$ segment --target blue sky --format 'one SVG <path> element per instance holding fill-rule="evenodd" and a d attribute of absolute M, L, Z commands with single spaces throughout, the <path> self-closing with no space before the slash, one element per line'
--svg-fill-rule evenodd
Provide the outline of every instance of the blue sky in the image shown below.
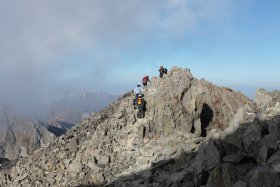
<path fill-rule="evenodd" d="M 280 81 L 280 75 L 278 72 L 280 68 L 279 58 L 280 40 L 280 30 L 279 13 L 278 9 L 280 2 L 276 1 L 263 2 L 261 1 L 248 1 L 243 4 L 236 4 L 231 7 L 230 15 L 226 15 L 226 20 L 218 18 L 215 20 L 204 20 L 198 23 L 191 31 L 184 33 L 177 38 L 173 36 L 162 41 L 161 38 L 157 38 L 150 44 L 146 47 L 141 46 L 141 48 L 124 55 L 122 62 L 123 66 L 118 68 L 114 76 L 121 75 L 123 71 L 129 72 L 122 76 L 117 78 L 117 80 L 131 82 L 131 80 L 137 81 L 143 74 L 157 75 L 157 70 L 159 65 L 163 65 L 169 68 L 175 65 L 190 68 L 193 75 L 200 78 L 204 78 L 222 86 L 229 86 L 242 91 L 251 98 L 257 88 L 279 89 Z"/>
<path fill-rule="evenodd" d="M 280 81 L 279 69 L 280 29 L 279 14 L 280 1 L 240 0 L 126 0 L 115 1 L 111 0 L 84 0 L 80 1 L 66 0 L 57 1 L 53 0 L 36 2 L 15 0 L 11 2 L 3 2 L 0 11 L 0 22 L 1 26 L 0 37 L 2 41 L 0 45 L 0 68 L 1 78 L 0 85 L 2 90 L 6 90 L 6 95 L 17 95 L 19 89 L 27 95 L 43 92 L 61 91 L 78 89 L 101 90 L 114 93 L 121 93 L 133 88 L 141 79 L 143 75 L 158 76 L 158 69 L 160 65 L 167 67 L 178 66 L 189 68 L 195 77 L 204 78 L 220 86 L 228 86 L 240 90 L 252 98 L 256 88 L 279 89 Z"/>

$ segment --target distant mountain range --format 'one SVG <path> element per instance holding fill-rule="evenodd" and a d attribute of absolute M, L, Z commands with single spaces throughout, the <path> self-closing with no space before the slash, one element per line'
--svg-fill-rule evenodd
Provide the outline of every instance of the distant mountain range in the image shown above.
<path fill-rule="evenodd" d="M 66 130 L 61 128 L 57 128 L 51 132 L 48 129 L 50 125 L 40 121 L 35 120 L 25 119 L 21 117 L 14 112 L 12 110 L 9 106 L 5 105 L 0 105 L 0 158 L 6 158 L 12 160 L 16 159 L 21 156 L 23 157 L 28 155 L 37 149 L 45 145 L 46 145 L 54 139 L 57 133 L 55 132 L 66 132 Z"/>
<path fill-rule="evenodd" d="M 71 124 L 75 124 L 79 122 L 85 117 L 89 116 L 91 112 L 95 112 L 99 111 L 113 101 L 116 100 L 117 96 L 109 94 L 102 92 L 95 92 L 84 90 L 81 92 L 73 92 L 69 93 L 54 101 L 50 101 L 47 106 L 48 113 L 47 117 L 46 117 L 48 121 L 55 121 L 66 122 Z"/>
<path fill-rule="evenodd" d="M 10 160 L 14 160 L 20 157 L 25 157 L 30 154 L 35 150 L 39 148 L 47 145 L 57 137 L 63 134 L 81 120 L 92 112 L 97 112 L 116 99 L 116 96 L 100 92 L 83 91 L 68 94 L 56 100 L 48 100 L 47 104 L 43 110 L 47 112 L 42 120 L 37 120 L 37 115 L 31 118 L 29 117 L 22 116 L 22 113 L 17 111 L 16 108 L 6 104 L 0 103 L 0 158 L 5 158 Z"/>

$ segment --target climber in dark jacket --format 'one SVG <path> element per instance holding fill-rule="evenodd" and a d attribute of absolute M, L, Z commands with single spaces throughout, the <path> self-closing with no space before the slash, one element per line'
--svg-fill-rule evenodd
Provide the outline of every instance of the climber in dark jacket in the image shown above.
<path fill-rule="evenodd" d="M 165 68 L 162 67 L 164 66 L 160 66 L 159 73 L 160 71 L 160 73 L 159 77 L 162 78 L 163 76 L 163 74 L 167 74 L 167 69 Z"/>
<path fill-rule="evenodd" d="M 136 104 L 138 109 L 137 116 L 139 118 L 144 118 L 145 116 L 146 106 L 146 102 L 144 98 L 143 99 L 142 94 L 139 94 L 138 98 L 137 99 Z"/>

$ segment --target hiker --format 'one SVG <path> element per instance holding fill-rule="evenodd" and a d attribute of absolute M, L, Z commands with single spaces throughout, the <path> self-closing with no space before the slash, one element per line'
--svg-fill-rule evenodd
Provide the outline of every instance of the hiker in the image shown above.
<path fill-rule="evenodd" d="M 167 74 L 167 69 L 165 68 L 162 67 L 164 66 L 160 66 L 159 73 L 160 71 L 160 73 L 159 77 L 162 78 L 163 76 L 163 74 Z"/>
<path fill-rule="evenodd" d="M 150 83 L 149 76 L 147 74 L 144 78 L 143 76 L 142 82 L 143 86 L 146 86 L 149 81 Z"/>
<path fill-rule="evenodd" d="M 136 88 L 134 90 L 135 99 L 133 99 L 133 104 L 135 109 L 136 109 L 135 104 L 136 104 L 136 100 L 138 99 L 139 94 L 143 93 L 142 92 L 142 89 L 140 83 L 138 83 Z"/>
<path fill-rule="evenodd" d="M 146 106 L 146 102 L 143 97 L 142 94 L 139 94 L 139 95 L 137 99 L 137 103 L 136 101 L 138 111 L 137 112 L 137 118 L 144 118 L 145 116 Z"/>

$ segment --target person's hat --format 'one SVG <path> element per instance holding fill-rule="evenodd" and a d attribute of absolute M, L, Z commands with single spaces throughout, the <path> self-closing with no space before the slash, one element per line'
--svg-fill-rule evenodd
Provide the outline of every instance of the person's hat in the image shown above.
<path fill-rule="evenodd" d="M 141 93 L 140 95 L 139 93 L 138 97 L 142 97 Z"/>
<path fill-rule="evenodd" d="M 140 82 L 139 84 L 138 82 L 137 86 L 141 86 Z"/>

